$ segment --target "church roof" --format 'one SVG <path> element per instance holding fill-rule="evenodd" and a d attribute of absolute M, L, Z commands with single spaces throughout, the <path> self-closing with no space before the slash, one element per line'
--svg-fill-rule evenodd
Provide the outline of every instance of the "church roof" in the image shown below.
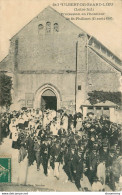
<path fill-rule="evenodd" d="M 4 70 L 4 72 L 8 70 L 8 62 L 7 64 L 9 56 L 7 55 L 0 63 L 0 71 Z"/>
<path fill-rule="evenodd" d="M 122 63 L 121 59 L 112 52 L 105 46 L 93 36 L 92 36 L 88 33 L 86 32 L 71 21 L 66 18 L 54 9 L 52 7 L 48 6 L 35 17 L 27 24 L 14 35 L 10 40 L 10 41 L 18 35 L 27 25 L 37 18 L 38 18 L 38 16 L 46 10 L 49 10 L 54 12 L 60 16 L 61 17 L 62 17 L 68 21 L 66 22 L 69 22 L 76 28 L 83 31 L 87 35 L 89 40 L 88 42 L 88 46 L 96 53 L 107 62 L 112 65 L 115 69 L 122 73 Z M 111 61 L 111 58 L 108 58 L 107 55 L 102 55 L 100 51 L 98 50 L 96 50 L 96 48 L 92 46 L 91 46 L 90 42 L 91 40 L 96 42 L 100 45 L 102 46 L 100 47 L 104 47 L 104 48 L 110 55 L 111 56 L 115 59 L 114 60 L 112 59 Z M 0 70 L 3 70 L 4 67 L 4 70 L 7 70 L 7 66 L 8 66 L 6 62 L 7 62 L 8 58 L 8 56 L 6 56 L 0 63 Z"/>

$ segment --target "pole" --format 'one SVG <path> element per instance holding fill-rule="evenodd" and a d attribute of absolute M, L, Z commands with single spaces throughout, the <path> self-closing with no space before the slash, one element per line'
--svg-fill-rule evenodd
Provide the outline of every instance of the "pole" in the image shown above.
<path fill-rule="evenodd" d="M 78 40 L 76 43 L 76 65 L 75 70 L 76 68 L 75 77 L 75 114 L 76 112 L 76 105 L 77 91 L 77 56 L 78 50 L 77 52 L 78 48 Z"/>

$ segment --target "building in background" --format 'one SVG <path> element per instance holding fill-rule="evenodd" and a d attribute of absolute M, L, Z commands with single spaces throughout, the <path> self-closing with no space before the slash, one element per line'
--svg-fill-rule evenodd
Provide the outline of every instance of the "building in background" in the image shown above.
<path fill-rule="evenodd" d="M 116 92 L 120 91 L 120 82 L 122 70 L 121 60 L 97 40 L 85 32 L 52 8 L 51 7 L 47 7 L 29 23 L 10 39 L 10 48 L 8 56 L 1 61 L 0 66 L 0 71 L 3 71 L 12 76 L 13 80 L 13 90 L 12 94 L 13 98 L 13 108 L 20 108 L 24 106 L 32 108 L 32 107 L 37 108 L 47 109 L 47 108 L 56 110 L 62 108 L 68 110 L 72 113 L 76 111 L 78 112 L 82 109 L 84 117 L 86 116 L 87 112 L 92 111 L 98 115 L 104 113 L 111 116 L 110 117 L 112 121 L 115 116 L 115 112 L 116 104 L 109 102 L 92 106 L 88 100 L 88 92 L 96 90 L 97 91 L 105 91 Z"/>

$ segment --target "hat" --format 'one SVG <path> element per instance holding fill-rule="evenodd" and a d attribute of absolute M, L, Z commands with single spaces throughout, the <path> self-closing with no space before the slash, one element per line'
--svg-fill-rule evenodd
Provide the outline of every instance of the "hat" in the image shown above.
<path fill-rule="evenodd" d="M 102 139 L 102 135 L 99 134 L 98 137 L 98 139 Z"/>
<path fill-rule="evenodd" d="M 93 150 L 96 151 L 97 149 L 97 147 L 93 147 L 92 151 Z"/>
<path fill-rule="evenodd" d="M 113 147 L 110 148 L 110 153 L 115 153 L 115 148 Z"/>
<path fill-rule="evenodd" d="M 27 144 L 23 141 L 21 141 L 20 145 L 23 146 L 25 146 Z"/>
<path fill-rule="evenodd" d="M 114 149 L 110 149 L 110 153 L 115 153 L 115 150 Z"/>
<path fill-rule="evenodd" d="M 24 136 L 24 133 L 22 132 L 21 131 L 20 136 Z"/>
<path fill-rule="evenodd" d="M 92 132 L 91 135 L 91 137 L 95 137 L 96 136 L 95 132 Z"/>
<path fill-rule="evenodd" d="M 80 148 L 78 151 L 78 153 L 83 153 L 83 150 Z"/>
<path fill-rule="evenodd" d="M 60 144 L 60 140 L 56 140 L 55 143 L 56 144 L 60 145 L 58 144 Z"/>
<path fill-rule="evenodd" d="M 83 152 L 84 148 L 85 147 L 81 146 L 78 148 L 78 152 Z"/>
<path fill-rule="evenodd" d="M 43 141 L 48 141 L 48 138 L 46 137 L 44 137 Z"/>
<path fill-rule="evenodd" d="M 37 137 L 34 137 L 34 141 L 37 141 L 38 140 Z"/>
<path fill-rule="evenodd" d="M 75 150 L 75 145 L 73 143 L 70 148 L 72 149 L 70 150 Z"/>
<path fill-rule="evenodd" d="M 93 112 L 89 112 L 88 111 L 87 116 L 94 115 L 94 113 Z"/>
<path fill-rule="evenodd" d="M 70 144 L 75 144 L 75 139 L 74 138 L 70 138 L 69 141 Z"/>
<path fill-rule="evenodd" d="M 106 138 L 103 139 L 103 144 L 106 143 L 104 144 L 108 143 L 108 139 Z"/>
<path fill-rule="evenodd" d="M 108 148 L 108 145 L 105 143 L 103 143 L 103 146 L 104 148 Z"/>
<path fill-rule="evenodd" d="M 115 140 L 114 146 L 116 143 L 118 146 L 118 140 Z"/>
<path fill-rule="evenodd" d="M 81 138 L 79 135 L 75 134 L 75 139 L 78 140 Z"/>
<path fill-rule="evenodd" d="M 51 135 L 49 138 L 48 136 L 48 140 L 52 140 L 52 139 Z"/>
<path fill-rule="evenodd" d="M 117 145 L 116 150 L 120 150 L 120 146 L 118 146 Z"/>
<path fill-rule="evenodd" d="M 93 144 L 97 144 L 99 143 L 95 140 Z"/>

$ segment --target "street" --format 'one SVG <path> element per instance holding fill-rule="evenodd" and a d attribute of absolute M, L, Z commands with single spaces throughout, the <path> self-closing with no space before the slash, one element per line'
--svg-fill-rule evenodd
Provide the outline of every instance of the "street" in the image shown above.
<path fill-rule="evenodd" d="M 36 162 L 34 162 L 34 165 L 29 166 L 31 167 L 27 167 L 27 176 L 26 185 L 19 185 L 18 178 L 20 166 L 18 162 L 18 150 L 14 149 L 11 147 L 12 143 L 12 140 L 8 138 L 5 138 L 4 141 L 0 147 L 0 156 L 11 156 L 12 158 L 12 183 L 10 184 L 4 185 L 0 184 L 0 190 L 3 191 L 54 191 L 65 192 L 77 192 L 78 190 L 75 185 L 75 184 L 67 180 L 67 177 L 65 173 L 62 168 L 62 164 L 60 167 L 60 179 L 58 180 L 53 176 L 53 172 L 52 168 L 49 168 L 48 172 L 48 176 L 45 176 L 43 172 L 43 168 L 40 164 L 40 171 L 37 171 L 36 164 Z M 84 187 L 87 187 L 91 192 L 91 186 L 89 182 L 85 176 L 84 181 L 81 181 L 81 185 Z M 109 187 L 107 185 L 105 191 L 111 191 Z"/>

